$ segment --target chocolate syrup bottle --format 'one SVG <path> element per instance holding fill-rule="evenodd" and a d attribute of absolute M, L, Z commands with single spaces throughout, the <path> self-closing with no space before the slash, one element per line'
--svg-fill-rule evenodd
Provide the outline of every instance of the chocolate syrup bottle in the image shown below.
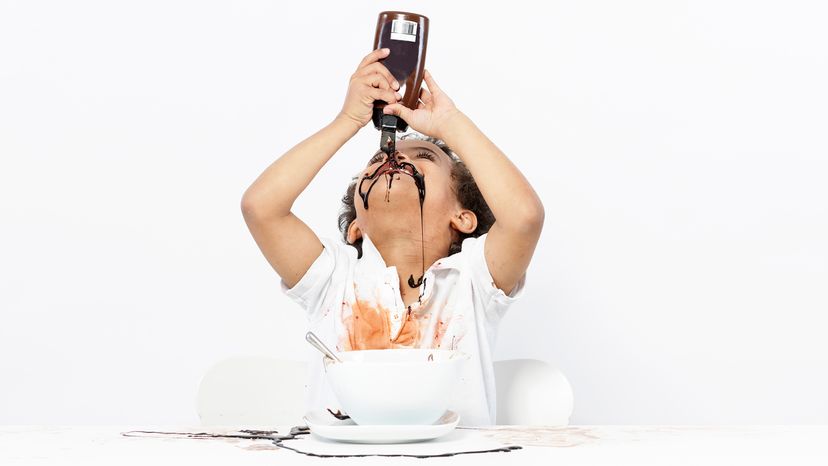
<path fill-rule="evenodd" d="M 390 48 L 390 54 L 381 61 L 400 84 L 401 104 L 412 109 L 416 109 L 424 73 L 429 21 L 427 17 L 413 13 L 394 11 L 384 11 L 379 14 L 375 33 L 374 48 Z M 384 115 L 383 110 L 387 102 L 377 100 L 374 104 L 372 118 L 375 128 L 382 131 L 380 148 L 391 157 L 395 152 L 396 131 L 406 131 L 408 125 L 403 119 L 393 115 Z"/>

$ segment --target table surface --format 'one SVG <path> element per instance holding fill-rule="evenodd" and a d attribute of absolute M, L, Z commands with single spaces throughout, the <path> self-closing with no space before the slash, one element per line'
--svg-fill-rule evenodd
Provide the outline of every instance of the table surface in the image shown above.
<path fill-rule="evenodd" d="M 828 425 L 722 426 L 680 426 L 584 425 L 561 427 L 498 426 L 489 428 L 463 429 L 458 434 L 479 436 L 504 444 L 519 445 L 523 448 L 505 452 L 481 453 L 423 459 L 404 457 L 323 458 L 308 456 L 278 447 L 271 440 L 218 437 L 208 436 L 233 434 L 252 427 L 153 426 L 0 426 L 0 465 L 74 464 L 143 464 L 194 464 L 195 459 L 200 466 L 218 465 L 331 464 L 472 464 L 479 466 L 490 464 L 545 464 L 576 465 L 588 464 L 639 465 L 718 465 L 765 464 L 828 465 Z M 290 427 L 272 427 L 268 428 L 287 435 Z M 205 434 L 200 438 L 191 438 L 193 433 Z M 138 431 L 143 433 L 133 436 L 123 434 Z"/>

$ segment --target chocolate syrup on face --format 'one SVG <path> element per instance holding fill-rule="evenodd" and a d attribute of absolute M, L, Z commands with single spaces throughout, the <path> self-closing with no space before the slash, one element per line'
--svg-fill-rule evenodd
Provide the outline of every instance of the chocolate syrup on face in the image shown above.
<path fill-rule="evenodd" d="M 393 180 L 393 173 L 402 173 L 411 176 L 414 180 L 418 190 L 420 206 L 422 207 L 425 196 L 425 188 L 424 177 L 411 162 L 400 162 L 397 156 L 398 151 L 388 154 L 387 160 L 383 163 L 372 173 L 363 177 L 360 183 L 358 191 L 363 201 L 364 208 L 368 211 L 369 205 L 369 195 L 371 190 L 378 180 L 380 175 L 386 175 L 388 187 L 389 191 Z M 368 180 L 372 181 L 367 191 L 363 191 L 363 184 Z M 386 202 L 389 201 L 388 193 L 386 193 Z"/>
<path fill-rule="evenodd" d="M 379 181 L 380 175 L 386 176 L 387 186 L 385 201 L 390 202 L 390 191 L 395 174 L 401 173 L 412 177 L 418 190 L 421 226 L 421 239 L 422 273 L 420 277 L 415 280 L 413 274 L 408 278 L 408 284 L 410 288 L 418 288 L 424 283 L 424 238 L 423 205 L 426 193 L 425 188 L 424 175 L 418 171 L 412 163 L 406 162 L 399 162 L 397 151 L 388 154 L 386 161 L 383 163 L 372 173 L 363 177 L 360 182 L 358 189 L 359 194 L 363 202 L 364 208 L 367 211 L 369 207 L 368 199 L 371 191 L 375 184 Z M 367 179 L 371 181 L 367 191 L 363 191 L 363 185 Z M 422 298 L 424 290 L 418 299 Z"/>

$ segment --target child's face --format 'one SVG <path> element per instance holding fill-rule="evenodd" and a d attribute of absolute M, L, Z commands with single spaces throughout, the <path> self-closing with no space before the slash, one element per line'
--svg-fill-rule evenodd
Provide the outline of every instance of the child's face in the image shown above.
<path fill-rule="evenodd" d="M 392 235 L 407 239 L 415 237 L 419 240 L 420 228 L 419 194 L 413 178 L 405 174 L 395 174 L 389 193 L 385 176 L 380 176 L 375 186 L 371 189 L 368 201 L 369 209 L 365 209 L 359 193 L 360 180 L 375 171 L 386 159 L 384 152 L 379 152 L 371 158 L 367 167 L 358 173 L 357 190 L 354 197 L 357 215 L 356 222 L 359 232 L 349 233 L 349 242 L 366 233 L 375 242 L 388 235 Z M 401 140 L 396 145 L 398 161 L 412 163 L 423 176 L 425 183 L 425 198 L 423 206 L 424 234 L 427 242 L 437 240 L 441 244 L 446 241 L 446 248 L 451 240 L 451 219 L 461 208 L 452 188 L 453 184 L 451 174 L 454 161 L 436 145 L 428 141 L 414 140 Z M 362 187 L 362 191 L 367 192 L 372 180 L 366 180 Z"/>

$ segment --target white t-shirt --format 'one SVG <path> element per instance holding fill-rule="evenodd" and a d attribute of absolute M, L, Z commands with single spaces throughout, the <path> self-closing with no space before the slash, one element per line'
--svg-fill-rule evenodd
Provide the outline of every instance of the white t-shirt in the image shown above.
<path fill-rule="evenodd" d="M 322 238 L 324 250 L 297 284 L 289 290 L 282 281 L 282 290 L 305 309 L 310 329 L 327 345 L 339 351 L 366 349 L 413 348 L 456 349 L 469 355 L 471 359 L 465 363 L 449 407 L 460 415 L 460 424 L 468 426 L 493 425 L 496 421 L 496 395 L 492 355 L 499 322 L 512 302 L 522 293 L 525 275 L 508 296 L 495 286 L 484 256 L 485 234 L 477 238 L 464 239 L 461 252 L 437 261 L 426 271 L 421 300 L 408 307 L 404 306 L 399 289 L 399 277 L 395 266 L 387 267 L 379 252 L 367 236 L 363 237 L 363 256 L 358 259 L 356 249 L 337 240 Z M 324 377 L 321 355 L 317 353 L 310 359 L 306 409 L 342 409 Z"/>

